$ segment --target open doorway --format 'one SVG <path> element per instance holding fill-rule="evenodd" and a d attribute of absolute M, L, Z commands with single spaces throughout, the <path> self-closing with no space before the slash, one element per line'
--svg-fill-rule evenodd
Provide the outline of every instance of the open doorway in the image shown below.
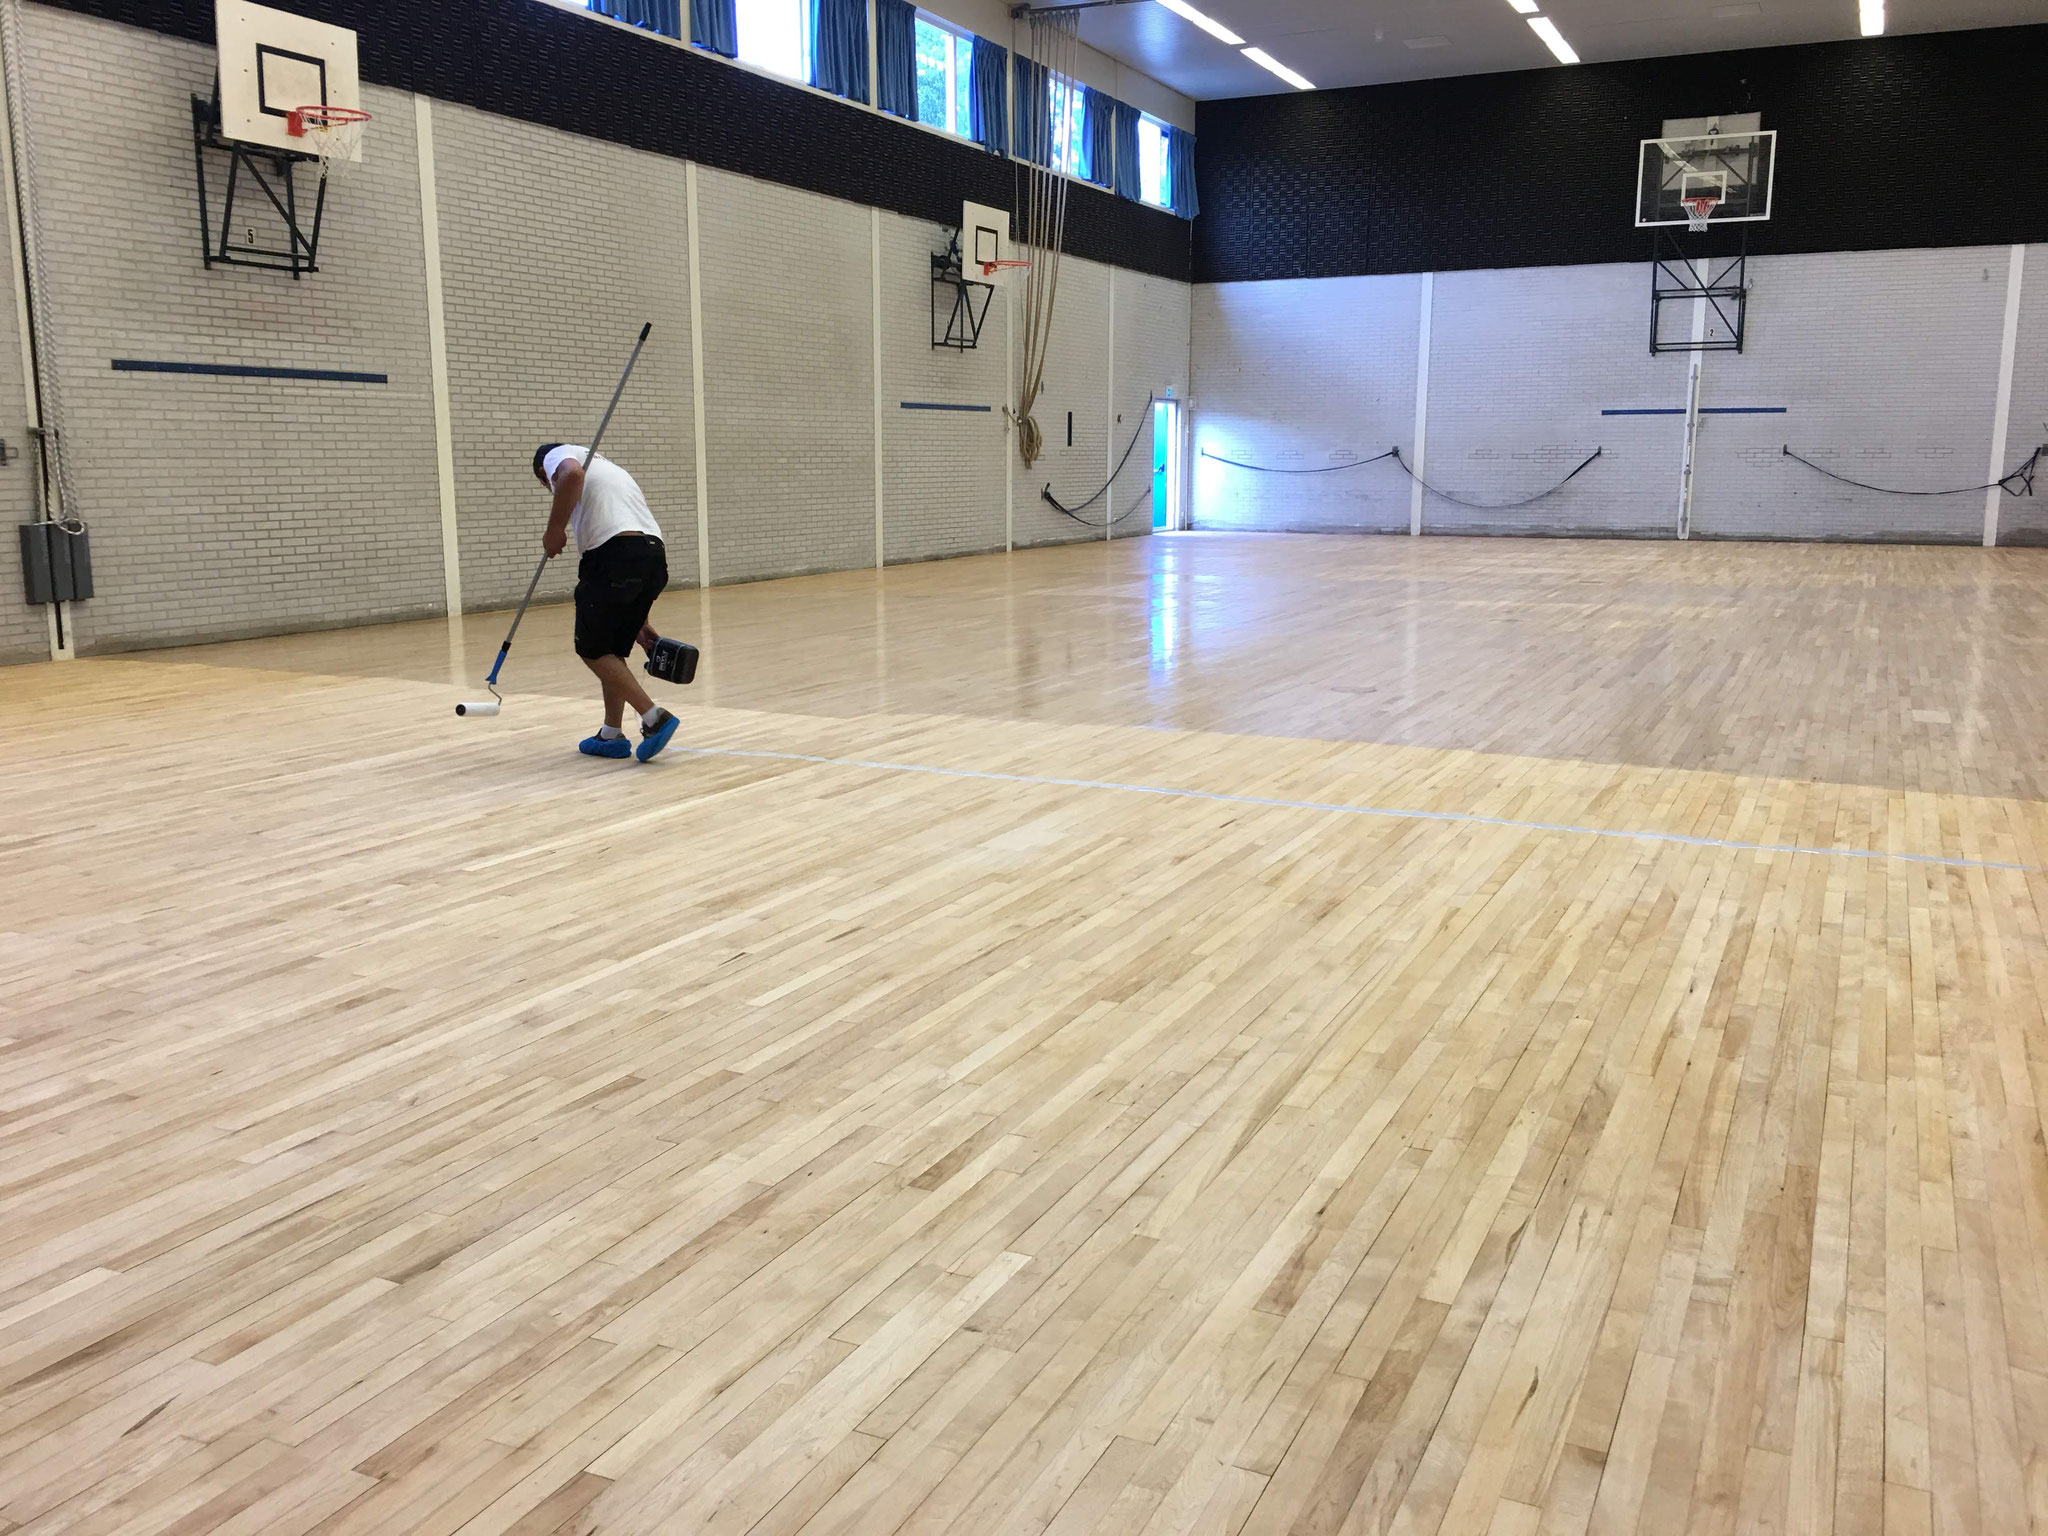
<path fill-rule="evenodd" d="M 1178 531 L 1187 527 L 1180 444 L 1182 414 L 1180 401 L 1171 398 L 1154 402 L 1152 458 L 1152 525 L 1156 532 Z"/>

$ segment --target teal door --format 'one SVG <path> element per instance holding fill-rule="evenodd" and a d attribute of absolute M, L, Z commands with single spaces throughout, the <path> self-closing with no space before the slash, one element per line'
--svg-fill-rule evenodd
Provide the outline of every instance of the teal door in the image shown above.
<path fill-rule="evenodd" d="M 1153 441 L 1152 515 L 1154 530 L 1164 530 L 1171 527 L 1171 504 L 1168 466 L 1172 440 L 1172 401 L 1161 401 L 1154 404 Z"/>

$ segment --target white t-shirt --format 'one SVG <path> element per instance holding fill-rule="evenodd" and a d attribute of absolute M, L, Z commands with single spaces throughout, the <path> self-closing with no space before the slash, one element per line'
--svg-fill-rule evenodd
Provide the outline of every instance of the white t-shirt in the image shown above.
<path fill-rule="evenodd" d="M 636 481 L 624 469 L 600 454 L 585 467 L 583 493 L 570 521 L 569 533 L 579 553 L 586 553 L 622 533 L 639 533 L 659 540 L 662 534 Z M 581 463 L 587 450 L 581 446 L 563 444 L 543 459 L 543 471 L 551 487 L 564 463 Z"/>

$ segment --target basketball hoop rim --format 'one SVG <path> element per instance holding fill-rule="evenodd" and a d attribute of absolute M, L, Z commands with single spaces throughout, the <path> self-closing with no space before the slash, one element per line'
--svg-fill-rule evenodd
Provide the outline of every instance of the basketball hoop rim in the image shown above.
<path fill-rule="evenodd" d="M 310 129 L 335 128 L 369 123 L 373 115 L 367 110 L 321 104 L 308 104 L 291 109 L 286 115 L 286 130 L 292 137 L 303 137 Z"/>
<path fill-rule="evenodd" d="M 1719 194 L 1684 197 L 1680 199 L 1681 206 L 1686 210 L 1688 227 L 1693 232 L 1699 232 L 1710 227 L 1714 212 L 1724 203 L 1725 197 Z"/>
<path fill-rule="evenodd" d="M 997 270 L 1016 269 L 1028 269 L 1032 264 L 1029 260 L 1017 259 L 1006 259 L 995 261 L 984 261 L 976 263 L 982 270 L 985 277 L 993 275 Z"/>

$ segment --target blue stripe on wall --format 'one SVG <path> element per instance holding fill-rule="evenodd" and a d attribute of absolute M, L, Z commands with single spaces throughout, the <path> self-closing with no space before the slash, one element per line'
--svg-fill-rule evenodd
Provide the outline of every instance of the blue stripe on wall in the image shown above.
<path fill-rule="evenodd" d="M 902 409 L 911 410 L 991 413 L 994 407 L 987 405 L 904 401 L 900 403 Z"/>
<path fill-rule="evenodd" d="M 1602 416 L 1681 416 L 1685 414 L 1684 408 L 1610 408 L 1601 410 Z M 1787 407 L 1701 407 L 1701 414 L 1787 414 Z"/>
<path fill-rule="evenodd" d="M 388 384 L 388 375 L 381 373 L 243 365 L 194 363 L 124 359 L 116 359 L 111 362 L 113 371 L 162 373 L 240 378 L 280 379 L 382 384 Z"/>

